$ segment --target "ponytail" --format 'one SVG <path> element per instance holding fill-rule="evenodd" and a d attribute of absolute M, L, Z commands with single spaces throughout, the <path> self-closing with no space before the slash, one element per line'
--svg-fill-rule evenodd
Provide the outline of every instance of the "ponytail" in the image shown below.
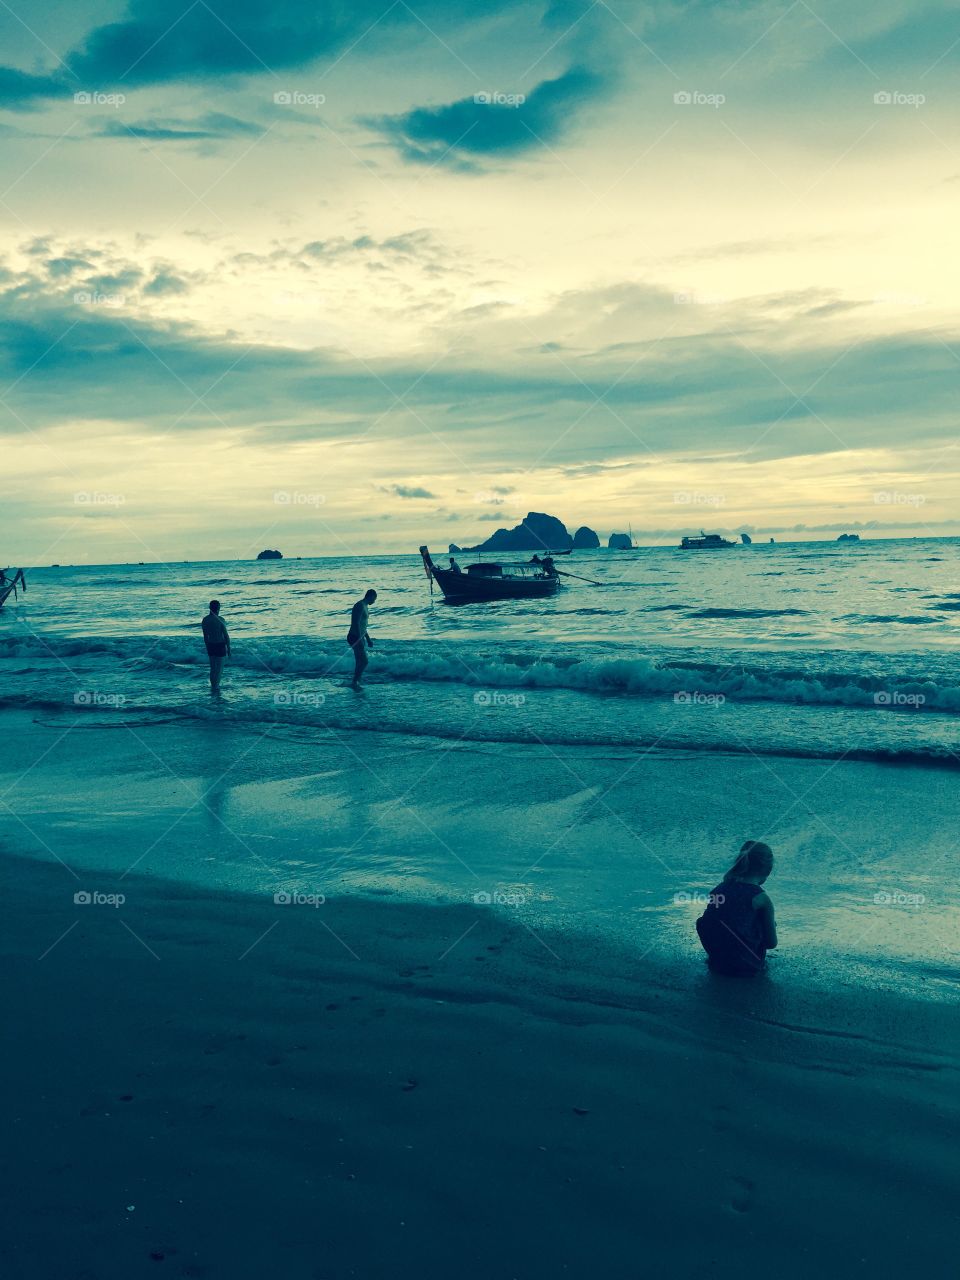
<path fill-rule="evenodd" d="M 772 869 L 774 859 L 771 848 L 765 843 L 757 841 L 749 840 L 742 845 L 739 855 L 724 877 L 725 882 L 731 880 L 757 874 L 768 875 Z"/>

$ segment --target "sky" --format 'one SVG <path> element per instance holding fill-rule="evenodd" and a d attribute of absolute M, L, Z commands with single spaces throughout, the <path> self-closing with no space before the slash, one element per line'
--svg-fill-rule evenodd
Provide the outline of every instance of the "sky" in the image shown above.
<path fill-rule="evenodd" d="M 904 0 L 557 3 L 262 0 L 4 0 L 0 7 L 0 561 L 27 564 L 242 558 L 275 546 L 287 555 L 368 554 L 474 542 L 538 509 L 607 535 L 630 526 L 640 543 L 670 542 L 699 527 L 794 537 L 960 535 L 960 334 L 956 232 L 960 210 L 960 4 Z"/>

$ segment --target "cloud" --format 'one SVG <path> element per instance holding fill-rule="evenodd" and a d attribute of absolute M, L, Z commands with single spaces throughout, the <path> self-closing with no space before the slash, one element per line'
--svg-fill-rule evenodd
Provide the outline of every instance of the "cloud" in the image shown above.
<path fill-rule="evenodd" d="M 137 424 L 146 435 L 225 427 L 238 436 L 286 445 L 323 439 L 396 444 L 424 477 L 438 457 L 457 457 L 461 481 L 477 472 L 477 490 L 514 467 L 584 468 L 647 465 L 659 455 L 695 459 L 743 457 L 749 462 L 903 446 L 903 423 L 912 423 L 914 444 L 942 446 L 955 439 L 955 364 L 948 330 L 853 337 L 843 316 L 809 317 L 809 299 L 796 299 L 793 310 L 769 324 L 763 298 L 748 300 L 737 314 L 725 313 L 711 332 L 693 308 L 661 303 L 695 322 L 694 327 L 658 341 L 640 340 L 652 313 L 655 336 L 664 334 L 658 298 L 649 286 L 563 294 L 552 307 L 512 332 L 500 325 L 479 334 L 467 353 L 458 349 L 455 333 L 442 361 L 435 354 L 356 359 L 331 347 L 307 349 L 252 343 L 152 315 L 140 301 L 175 294 L 190 275 L 160 262 L 142 268 L 109 256 L 96 273 L 52 280 L 40 260 L 0 287 L 0 381 L 11 388 L 0 411 L 0 431 L 16 432 L 91 419 Z M 523 350 L 528 325 L 547 332 L 580 314 L 582 356 L 561 360 Z M 400 498 L 432 500 L 431 488 L 399 483 L 388 491 Z M 628 340 L 608 344 L 608 324 Z M 70 257 L 93 259 L 78 245 Z"/>
<path fill-rule="evenodd" d="M 276 0 L 269 6 L 242 0 L 227 7 L 183 0 L 130 0 L 123 19 L 93 28 L 79 45 L 64 55 L 63 72 L 37 76 L 11 67 L 0 67 L 0 104 L 26 109 L 41 98 L 72 94 L 78 87 L 102 90 L 114 87 L 160 84 L 181 80 L 206 81 L 235 76 L 264 75 L 307 65 L 322 55 L 339 53 L 372 33 L 397 41 L 399 32 L 422 39 L 426 23 L 431 30 L 474 21 L 495 12 L 512 8 L 517 0 L 477 0 L 466 19 L 442 0 L 424 0 L 416 14 L 406 3 L 389 7 L 380 0 L 354 0 L 350 5 L 319 4 L 314 0 Z"/>
<path fill-rule="evenodd" d="M 580 108 L 601 95 L 608 86 L 608 79 L 577 65 L 555 79 L 543 81 L 519 102 L 499 102 L 486 92 L 437 107 L 420 107 L 397 116 L 383 116 L 369 122 L 411 162 L 472 168 L 472 158 L 516 154 L 541 148 L 554 142 L 572 126 Z"/>
<path fill-rule="evenodd" d="M 52 277 L 56 278 L 69 276 L 80 270 L 94 270 L 93 264 L 84 258 L 63 256 L 49 259 L 44 264 Z"/>
<path fill-rule="evenodd" d="M 62 77 L 53 75 L 36 75 L 13 68 L 0 66 L 0 107 L 13 110 L 28 110 L 37 104 L 39 100 L 67 93 Z"/>
<path fill-rule="evenodd" d="M 158 270 L 151 280 L 145 285 L 143 290 L 144 294 L 153 297 L 161 297 L 181 295 L 189 291 L 189 284 L 183 277 L 168 270 Z"/>
<path fill-rule="evenodd" d="M 192 141 L 218 139 L 240 136 L 259 136 L 266 131 L 260 126 L 226 114 L 215 112 L 209 112 L 191 121 L 168 119 L 127 124 L 119 120 L 107 121 L 93 136 L 162 142 L 169 141 Z"/>
<path fill-rule="evenodd" d="M 377 486 L 382 492 L 391 493 L 398 497 L 405 499 L 431 499 L 436 500 L 437 496 L 424 488 L 416 486 L 409 486 L 398 484 L 383 486 Z"/>
<path fill-rule="evenodd" d="M 290 265 L 302 270 L 344 262 L 365 261 L 371 266 L 388 263 L 395 267 L 414 264 L 433 276 L 445 274 L 456 259 L 429 228 L 418 228 L 402 234 L 380 238 L 365 234 L 350 237 L 339 236 L 297 244 L 283 244 L 264 254 L 245 252 L 234 255 L 230 262 L 241 268 L 267 266 L 279 267 Z"/>

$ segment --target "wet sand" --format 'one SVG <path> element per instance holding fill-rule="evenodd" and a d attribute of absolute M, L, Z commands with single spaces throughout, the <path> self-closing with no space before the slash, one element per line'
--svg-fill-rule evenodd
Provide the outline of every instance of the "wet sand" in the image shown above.
<path fill-rule="evenodd" d="M 8 785 L 27 769 L 50 790 L 47 814 L 34 801 L 8 820 L 3 847 L 2 942 L 7 1050 L 2 1059 L 7 1173 L 0 1231 L 0 1272 L 13 1280 L 133 1280 L 142 1275 L 333 1280 L 403 1277 L 539 1280 L 555 1277 L 738 1277 L 769 1269 L 780 1277 L 953 1275 L 959 1031 L 956 1005 L 842 983 L 805 986 L 797 969 L 743 983 L 711 976 L 693 950 L 683 967 L 595 931 L 531 926 L 514 911 L 407 900 L 399 892 L 277 904 L 271 895 L 115 870 L 143 849 L 136 832 L 153 822 L 179 832 L 164 768 L 122 775 L 113 734 L 72 733 L 58 747 L 25 729 L 4 772 Z M 260 790 L 262 830 L 271 832 L 285 798 L 281 761 L 271 762 L 274 787 Z M 66 812 L 59 801 L 72 759 L 84 803 Z M 189 729 L 172 725 L 157 756 L 170 766 Z M 108 870 L 89 870 L 99 840 Z M 69 855 L 83 844 L 83 866 Z"/>

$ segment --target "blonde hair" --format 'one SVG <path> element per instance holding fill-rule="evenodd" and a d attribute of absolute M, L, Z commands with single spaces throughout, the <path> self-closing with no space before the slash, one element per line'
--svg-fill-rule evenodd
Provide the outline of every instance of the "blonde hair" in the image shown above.
<path fill-rule="evenodd" d="M 737 859 L 724 876 L 724 880 L 731 880 L 752 875 L 759 875 L 768 876 L 772 870 L 774 859 L 773 853 L 769 845 L 760 841 L 748 840 L 742 845 Z"/>

